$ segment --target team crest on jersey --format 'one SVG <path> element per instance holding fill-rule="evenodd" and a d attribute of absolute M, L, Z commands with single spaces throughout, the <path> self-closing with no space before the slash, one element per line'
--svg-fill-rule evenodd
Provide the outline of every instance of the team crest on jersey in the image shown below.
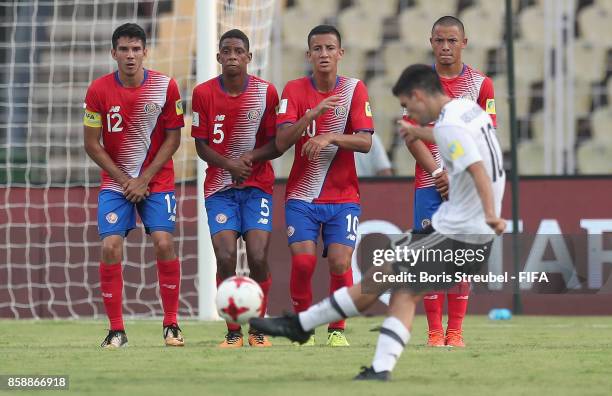
<path fill-rule="evenodd" d="M 288 237 L 289 237 L 293 236 L 295 232 L 295 228 L 292 226 L 288 226 L 287 229 L 287 233 Z"/>
<path fill-rule="evenodd" d="M 431 220 L 426 218 L 421 221 L 421 225 L 422 229 L 424 229 L 431 225 Z"/>
<path fill-rule="evenodd" d="M 217 223 L 221 224 L 225 224 L 227 221 L 228 220 L 227 215 L 221 213 L 217 215 L 215 219 Z"/>
<path fill-rule="evenodd" d="M 258 110 L 254 109 L 249 111 L 248 111 L 246 115 L 247 119 L 252 122 L 259 120 L 260 116 L 260 114 Z"/>
<path fill-rule="evenodd" d="M 158 110 L 158 105 L 154 103 L 150 102 L 151 103 L 146 103 L 144 106 L 144 110 L 145 114 L 155 114 Z"/>
<path fill-rule="evenodd" d="M 119 217 L 118 216 L 115 212 L 109 212 L 105 217 L 108 223 L 113 224 L 115 224 L 118 220 Z"/>
<path fill-rule="evenodd" d="M 346 107 L 345 107 L 341 105 L 339 106 L 337 106 L 334 110 L 334 114 L 336 118 L 342 118 L 346 117 L 347 111 Z"/>

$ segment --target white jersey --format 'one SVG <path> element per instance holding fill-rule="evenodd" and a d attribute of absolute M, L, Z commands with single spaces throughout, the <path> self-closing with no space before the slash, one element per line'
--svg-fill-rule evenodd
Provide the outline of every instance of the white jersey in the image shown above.
<path fill-rule="evenodd" d="M 491 118 L 477 103 L 466 99 L 455 99 L 447 103 L 443 108 L 434 128 L 434 137 L 449 177 L 449 200 L 442 203 L 432 218 L 432 224 L 435 230 L 452 239 L 474 242 L 467 236 L 477 237 L 480 243 L 493 239 L 494 232 L 486 223 L 481 200 L 472 177 L 466 169 L 472 164 L 481 160 L 492 182 L 493 197 L 496 216 L 500 216 L 501 206 L 505 185 L 505 176 L 502 153 Z M 487 236 L 482 239 L 477 236 Z"/>

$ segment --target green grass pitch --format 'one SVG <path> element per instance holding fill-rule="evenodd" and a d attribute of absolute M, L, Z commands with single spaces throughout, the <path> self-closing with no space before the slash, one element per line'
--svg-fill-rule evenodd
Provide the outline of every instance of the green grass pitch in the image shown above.
<path fill-rule="evenodd" d="M 360 318 L 350 320 L 347 336 L 352 346 L 348 348 L 325 348 L 325 329 L 321 328 L 317 335 L 318 347 L 297 349 L 284 339 L 273 339 L 274 347 L 267 349 L 220 350 L 215 346 L 222 340 L 224 323 L 187 321 L 182 323 L 187 345 L 184 349 L 162 347 L 161 322 L 149 320 L 127 321 L 126 326 L 130 347 L 120 350 L 100 350 L 99 345 L 105 335 L 106 321 L 77 320 L 65 321 L 0 320 L 0 374 L 69 374 L 71 394 L 128 395 L 287 395 L 291 396 L 306 395 L 530 395 L 535 394 L 562 395 L 591 394 L 609 395 L 611 387 L 612 337 L 612 317 L 514 317 L 511 321 L 495 322 L 483 316 L 470 316 L 466 319 L 464 333 L 468 347 L 464 350 L 426 347 L 425 317 L 417 316 L 412 339 L 397 365 L 391 383 L 356 383 L 351 380 L 362 365 L 370 365 L 378 333 L 370 330 L 381 324 L 382 318 Z M 40 394 L 38 390 L 18 394 Z M 16 394 L 13 390 L 3 394 Z"/>

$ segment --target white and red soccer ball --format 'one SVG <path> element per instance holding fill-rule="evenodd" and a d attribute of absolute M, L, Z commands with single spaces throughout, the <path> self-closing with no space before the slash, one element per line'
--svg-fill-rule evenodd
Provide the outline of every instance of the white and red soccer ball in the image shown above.
<path fill-rule="evenodd" d="M 222 318 L 231 323 L 246 324 L 250 318 L 259 317 L 264 310 L 263 303 L 264 297 L 263 292 L 258 283 L 249 277 L 237 276 L 233 276 L 223 281 L 219 286 L 217 291 L 216 302 L 218 313 Z"/>

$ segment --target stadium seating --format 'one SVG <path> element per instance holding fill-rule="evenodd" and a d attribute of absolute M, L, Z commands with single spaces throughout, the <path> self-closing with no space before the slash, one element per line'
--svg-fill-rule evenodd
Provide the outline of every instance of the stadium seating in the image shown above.
<path fill-rule="evenodd" d="M 354 47 L 345 47 L 345 51 L 344 55 L 342 59 L 338 65 L 339 73 L 346 76 L 351 77 L 362 79 L 364 78 L 367 62 L 366 51 L 360 48 Z"/>
<path fill-rule="evenodd" d="M 375 14 L 370 15 L 367 10 L 358 6 L 353 6 L 342 11 L 338 17 L 338 26 L 343 35 L 343 46 L 350 48 L 358 48 L 364 50 L 375 50 L 381 46 L 383 34 L 383 17 Z M 368 23 L 364 23 L 367 19 Z"/>
<path fill-rule="evenodd" d="M 400 38 L 403 43 L 412 48 L 423 50 L 430 50 L 431 46 L 429 40 L 431 36 L 431 30 L 432 24 L 436 19 L 436 15 L 426 8 L 420 8 L 414 7 L 406 9 L 400 13 L 398 20 Z"/>
<path fill-rule="evenodd" d="M 297 7 L 302 10 L 302 12 L 322 21 L 327 18 L 334 17 L 337 15 L 339 7 L 339 0 L 296 0 L 296 5 L 293 7 Z M 310 28 L 314 27 L 316 25 L 312 25 Z"/>
<path fill-rule="evenodd" d="M 491 13 L 485 9 L 478 7 L 471 7 L 462 12 L 460 17 L 465 27 L 469 46 L 489 49 L 498 47 L 502 41 L 504 25 L 502 16 L 496 13 Z M 482 22 L 487 20 L 487 24 Z"/>
<path fill-rule="evenodd" d="M 516 113 L 517 117 L 523 117 L 527 115 L 529 111 L 529 106 L 531 98 L 529 82 L 521 78 L 516 78 L 520 76 L 515 76 L 515 92 Z M 498 117 L 501 114 L 507 113 L 508 99 L 508 83 L 506 74 L 498 74 L 493 79 L 496 100 L 496 104 Z"/>
<path fill-rule="evenodd" d="M 316 14 L 310 14 L 307 9 L 303 9 L 298 6 L 294 6 L 285 10 L 281 17 L 282 21 L 283 45 L 305 50 L 307 49 L 307 38 L 308 34 L 313 27 L 323 22 L 321 16 Z"/>
<path fill-rule="evenodd" d="M 379 0 L 375 1 L 369 0 L 354 0 L 353 3 L 357 7 L 361 9 L 366 15 L 370 16 L 375 16 L 378 18 L 385 18 L 391 16 L 397 12 L 398 4 L 398 0 Z"/>
<path fill-rule="evenodd" d="M 380 138 L 385 148 L 389 149 L 393 142 L 395 134 L 395 121 L 401 116 L 402 112 L 401 107 L 397 99 L 392 95 L 391 90 L 393 82 L 381 77 L 368 81 L 368 91 L 371 103 L 374 120 L 375 131 Z"/>
<path fill-rule="evenodd" d="M 545 37 L 544 24 L 544 10 L 539 7 L 533 6 L 527 8 L 520 13 L 518 17 L 521 35 L 521 39 L 528 43 L 535 45 L 541 45 Z"/>
<path fill-rule="evenodd" d="M 592 139 L 583 143 L 577 150 L 577 166 L 579 174 L 608 174 L 612 173 L 612 143 L 610 140 L 602 141 L 596 139 Z"/>
<path fill-rule="evenodd" d="M 606 141 L 610 144 L 612 144 L 612 133 L 610 133 L 610 127 L 612 124 L 612 108 L 609 104 L 608 106 L 600 108 L 593 113 L 592 118 L 592 138 L 598 141 Z M 612 157 L 607 158 L 612 164 Z"/>
<path fill-rule="evenodd" d="M 434 1 L 426 0 L 417 0 L 415 3 L 415 8 L 420 9 L 427 10 L 434 18 L 432 22 L 436 19 L 445 15 L 456 15 L 458 8 L 458 0 L 438 0 Z"/>
<path fill-rule="evenodd" d="M 581 33 L 582 38 L 589 41 L 594 45 L 601 45 L 604 43 L 610 43 L 609 38 L 612 34 L 612 24 L 609 22 L 612 17 L 612 6 L 608 5 L 606 9 L 602 4 L 611 2 L 606 0 L 585 8 L 581 10 L 577 17 L 579 29 Z"/>
<path fill-rule="evenodd" d="M 386 44 L 382 51 L 382 58 L 386 72 L 385 75 L 390 82 L 394 83 L 405 68 L 408 65 L 416 63 L 424 63 L 428 64 L 432 62 L 431 50 L 427 49 L 410 47 L 400 41 L 394 41 Z"/>
<path fill-rule="evenodd" d="M 575 41 L 574 46 L 574 66 L 577 77 L 586 82 L 600 82 L 605 76 L 607 48 L 596 45 L 588 39 L 584 38 L 584 39 Z"/>

